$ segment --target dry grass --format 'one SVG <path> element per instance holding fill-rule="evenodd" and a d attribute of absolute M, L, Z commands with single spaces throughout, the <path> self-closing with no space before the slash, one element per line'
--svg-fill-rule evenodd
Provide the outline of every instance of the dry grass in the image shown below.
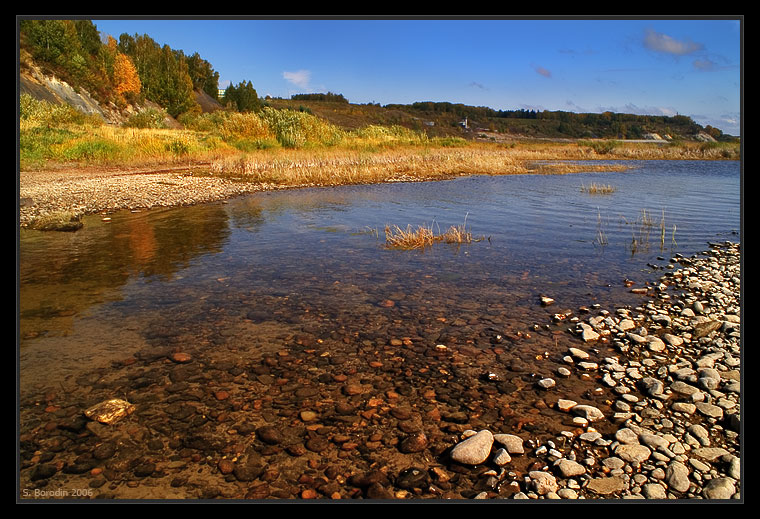
<path fill-rule="evenodd" d="M 433 229 L 433 225 L 427 226 L 418 226 L 416 229 L 409 225 L 404 229 L 397 226 L 386 225 L 385 230 L 386 248 L 407 250 L 418 249 L 425 249 L 437 243 L 445 243 L 459 245 L 464 244 L 468 244 L 486 239 L 485 237 L 474 238 L 471 232 L 467 229 L 465 216 L 465 222 L 461 225 L 451 226 L 446 232 L 436 234 Z"/>
<path fill-rule="evenodd" d="M 608 184 L 606 185 L 593 183 L 588 186 L 582 185 L 581 192 L 596 195 L 610 194 L 614 193 L 617 189 L 613 186 Z"/>
<path fill-rule="evenodd" d="M 211 168 L 214 175 L 254 182 L 265 182 L 288 186 L 318 185 L 323 186 L 398 181 L 442 179 L 460 175 L 559 174 L 594 171 L 618 171 L 628 169 L 626 165 L 605 163 L 586 165 L 560 162 L 542 163 L 535 162 L 557 157 L 557 150 L 525 147 L 506 148 L 498 146 L 472 145 L 455 148 L 430 146 L 404 146 L 378 151 L 362 151 L 340 148 L 333 148 L 302 150 L 286 150 L 280 149 L 224 158 L 213 162 Z"/>

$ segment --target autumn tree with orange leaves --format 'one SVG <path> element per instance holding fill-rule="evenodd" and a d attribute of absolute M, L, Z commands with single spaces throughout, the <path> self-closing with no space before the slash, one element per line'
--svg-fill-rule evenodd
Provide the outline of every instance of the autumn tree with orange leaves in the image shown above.
<path fill-rule="evenodd" d="M 138 72 L 131 58 L 118 50 L 117 42 L 113 37 L 109 36 L 105 46 L 106 54 L 110 56 L 113 86 L 119 100 L 124 101 L 128 98 L 133 99 L 140 94 L 142 87 Z"/>
<path fill-rule="evenodd" d="M 114 63 L 114 84 L 117 94 L 123 98 L 127 95 L 136 95 L 140 93 L 141 89 L 141 82 L 138 74 L 136 68 L 129 57 L 121 53 L 117 53 Z"/>

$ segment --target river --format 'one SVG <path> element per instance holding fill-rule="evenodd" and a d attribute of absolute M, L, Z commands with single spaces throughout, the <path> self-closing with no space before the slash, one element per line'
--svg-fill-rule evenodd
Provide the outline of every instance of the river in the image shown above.
<path fill-rule="evenodd" d="M 471 176 L 448 181 L 305 189 L 260 193 L 225 202 L 185 208 L 117 213 L 106 223 L 96 216 L 86 218 L 84 229 L 72 234 L 22 231 L 20 245 L 20 331 L 21 383 L 49 383 L 128 355 L 152 342 L 224 335 L 226 328 L 237 329 L 241 322 L 271 323 L 274 337 L 317 322 L 323 334 L 334 328 L 375 337 L 389 332 L 389 324 L 408 319 L 414 329 L 423 317 L 467 321 L 481 315 L 499 315 L 498 325 L 519 327 L 543 320 L 549 311 L 592 303 L 609 304 L 626 303 L 628 291 L 623 280 L 643 284 L 676 253 L 692 254 L 703 249 L 709 241 L 740 240 L 740 164 L 735 162 L 636 162 L 626 172 L 559 175 Z M 480 242 L 459 246 L 440 244 L 425 250 L 386 250 L 384 227 L 429 226 L 436 231 L 464 223 Z M 612 194 L 591 194 L 585 189 L 595 184 L 613 187 Z M 556 306 L 547 311 L 538 304 L 541 294 L 555 298 Z M 393 302 L 393 316 L 384 315 L 383 301 Z"/>

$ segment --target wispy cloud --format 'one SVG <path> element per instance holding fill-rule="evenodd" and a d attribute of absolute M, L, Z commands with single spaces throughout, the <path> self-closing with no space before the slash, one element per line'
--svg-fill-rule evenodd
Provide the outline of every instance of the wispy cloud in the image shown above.
<path fill-rule="evenodd" d="M 716 66 L 715 62 L 708 58 L 701 58 L 703 59 L 698 59 L 693 62 L 694 69 L 705 71 L 715 70 Z"/>
<path fill-rule="evenodd" d="M 473 81 L 469 83 L 469 86 L 475 88 L 482 90 L 487 90 L 487 88 L 482 84 L 475 81 Z"/>
<path fill-rule="evenodd" d="M 309 88 L 311 77 L 311 72 L 307 70 L 299 70 L 291 73 L 287 71 L 283 72 L 283 78 L 290 83 L 294 84 L 298 87 L 305 89 Z"/>
<path fill-rule="evenodd" d="M 541 66 L 535 65 L 533 67 L 536 73 L 537 73 L 542 76 L 547 78 L 551 78 L 553 76 L 552 75 L 551 71 Z"/>
<path fill-rule="evenodd" d="M 741 134 L 741 115 L 737 113 L 735 114 L 723 114 L 710 116 L 698 114 L 691 116 L 693 120 L 704 126 L 709 125 L 719 129 L 727 134 L 737 136 Z"/>
<path fill-rule="evenodd" d="M 640 106 L 630 102 L 622 106 L 616 106 L 598 107 L 598 112 L 603 112 L 608 111 L 616 113 L 624 113 L 642 115 L 673 116 L 679 114 L 676 110 L 670 107 L 656 106 Z"/>
<path fill-rule="evenodd" d="M 588 110 L 578 105 L 572 100 L 568 99 L 567 101 L 566 99 L 565 105 L 569 111 L 575 112 L 578 113 L 584 113 L 588 112 Z"/>
<path fill-rule="evenodd" d="M 653 30 L 649 30 L 645 32 L 643 43 L 645 48 L 658 52 L 679 56 L 693 53 L 702 50 L 703 46 L 701 44 L 693 42 L 689 40 L 678 40 L 666 34 L 660 33 Z"/>

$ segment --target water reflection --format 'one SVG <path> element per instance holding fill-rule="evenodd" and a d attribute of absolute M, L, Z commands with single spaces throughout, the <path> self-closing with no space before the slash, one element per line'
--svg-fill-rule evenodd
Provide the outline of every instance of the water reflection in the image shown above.
<path fill-rule="evenodd" d="M 76 233 L 45 233 L 22 230 L 19 261 L 21 340 L 45 333 L 63 334 L 71 331 L 73 318 L 95 304 L 120 300 L 123 296 L 123 287 L 136 276 L 169 280 L 201 255 L 220 252 L 229 234 L 228 215 L 219 204 L 175 210 L 163 210 L 140 213 L 122 213 L 106 223 L 95 217 L 86 217 L 84 229 Z"/>

